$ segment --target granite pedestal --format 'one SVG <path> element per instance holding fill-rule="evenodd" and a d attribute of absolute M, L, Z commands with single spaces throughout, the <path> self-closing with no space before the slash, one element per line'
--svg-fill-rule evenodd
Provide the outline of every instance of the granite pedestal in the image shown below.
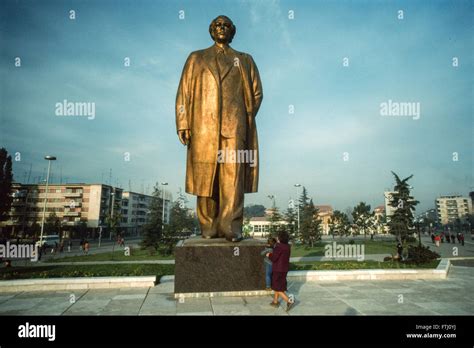
<path fill-rule="evenodd" d="M 228 242 L 224 238 L 204 239 L 200 237 L 194 237 L 181 242 L 175 249 L 175 294 L 206 293 L 220 293 L 254 291 L 261 291 L 265 289 L 265 274 L 264 257 L 260 254 L 265 248 L 266 242 L 262 240 L 246 239 L 239 242 Z"/>

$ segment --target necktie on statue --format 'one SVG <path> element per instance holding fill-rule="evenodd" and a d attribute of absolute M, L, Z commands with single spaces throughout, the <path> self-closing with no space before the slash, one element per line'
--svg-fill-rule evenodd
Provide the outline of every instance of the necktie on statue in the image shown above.
<path fill-rule="evenodd" d="M 220 76 L 222 77 L 225 71 L 226 64 L 226 59 L 224 50 L 219 50 L 217 56 L 217 62 L 219 70 Z"/>

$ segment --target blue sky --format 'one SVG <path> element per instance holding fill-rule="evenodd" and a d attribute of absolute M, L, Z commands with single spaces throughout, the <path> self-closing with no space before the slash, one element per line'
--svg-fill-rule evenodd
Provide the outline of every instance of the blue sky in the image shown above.
<path fill-rule="evenodd" d="M 238 28 L 232 46 L 253 56 L 260 71 L 264 92 L 263 104 L 257 117 L 261 163 L 259 193 L 246 195 L 246 203 L 271 204 L 268 195 L 276 195 L 276 204 L 285 209 L 288 199 L 295 195 L 294 182 L 306 186 L 317 204 L 330 204 L 341 211 L 364 200 L 373 206 L 383 204 L 383 190 L 393 187 L 392 169 L 403 177 L 413 174 L 412 185 L 421 211 L 432 207 L 435 197 L 441 194 L 466 194 L 473 188 L 473 3 L 469 1 L 99 1 L 8 1 L 1 2 L 0 101 L 1 123 L 0 144 L 11 153 L 21 152 L 21 160 L 14 163 L 15 178 L 22 182 L 32 165 L 31 179 L 44 175 L 46 164 L 42 157 L 47 153 L 59 157 L 53 165 L 53 181 L 59 181 L 60 174 L 70 182 L 106 182 L 112 169 L 112 182 L 128 189 L 129 179 L 135 192 L 151 186 L 158 181 L 167 181 L 172 194 L 184 187 L 185 150 L 176 137 L 174 115 L 175 96 L 183 64 L 191 51 L 209 47 L 212 43 L 208 30 L 209 22 L 219 14 L 228 15 Z M 55 116 L 55 104 L 64 100 L 96 103 L 96 118 Z M 420 102 L 421 118 L 380 116 L 380 103 L 389 101 Z M 21 57 L 21 67 L 14 67 L 14 57 Z M 76 10 L 76 20 L 69 20 L 70 9 Z M 124 57 L 130 57 L 131 67 L 124 67 Z M 452 67 L 453 56 L 458 58 L 459 67 Z M 343 57 L 349 58 L 349 67 L 343 67 Z M 124 160 L 124 152 L 130 153 L 130 162 Z M 343 152 L 349 153 L 349 161 L 343 161 Z M 294 105 L 295 113 L 289 115 L 289 105 Z M 184 10 L 185 20 L 179 18 L 179 10 Z M 287 18 L 290 10 L 294 11 L 294 20 Z M 398 19 L 398 10 L 403 10 L 403 20 Z M 458 152 L 458 161 L 453 161 L 453 152 Z"/>

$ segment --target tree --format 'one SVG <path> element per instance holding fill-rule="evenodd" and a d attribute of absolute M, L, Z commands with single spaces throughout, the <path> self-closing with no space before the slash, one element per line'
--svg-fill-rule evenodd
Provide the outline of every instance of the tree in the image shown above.
<path fill-rule="evenodd" d="M 107 216 L 106 218 L 106 222 L 112 236 L 117 236 L 118 234 L 120 223 L 122 219 L 122 214 L 118 211 L 114 211 L 113 215 L 111 216 Z"/>
<path fill-rule="evenodd" d="M 36 238 L 37 237 L 39 236 L 41 228 L 39 224 L 36 220 L 34 220 L 31 225 L 27 228 L 29 234 Z"/>
<path fill-rule="evenodd" d="M 72 234 L 73 233 L 77 236 L 78 236 L 82 239 L 87 237 L 87 231 L 88 233 L 87 227 L 87 223 L 85 220 L 81 220 L 72 230 Z M 71 237 L 72 239 L 72 236 Z"/>
<path fill-rule="evenodd" d="M 392 207 L 396 208 L 388 224 L 391 233 L 397 236 L 399 240 L 405 240 L 414 228 L 414 212 L 418 203 L 410 194 L 410 187 L 407 182 L 414 176 L 412 175 L 401 180 L 397 174 L 391 171 L 395 178 L 396 184 L 394 188 L 392 196 L 389 203 Z"/>
<path fill-rule="evenodd" d="M 5 148 L 1 148 L 0 151 L 0 221 L 4 221 L 8 219 L 8 215 L 10 210 L 12 201 L 11 190 L 11 185 L 13 180 L 12 167 L 12 163 L 11 156 L 9 156 L 7 151 Z"/>
<path fill-rule="evenodd" d="M 329 222 L 330 234 L 334 236 L 338 236 L 337 235 L 341 237 L 350 234 L 350 224 L 348 216 L 345 213 L 338 210 L 335 210 Z"/>
<path fill-rule="evenodd" d="M 244 216 L 245 218 L 258 217 L 263 217 L 265 214 L 265 207 L 262 205 L 249 205 L 245 207 L 244 208 Z"/>
<path fill-rule="evenodd" d="M 304 185 L 302 191 L 302 192 L 298 200 L 298 204 L 296 207 L 296 214 L 297 212 L 297 215 L 299 210 L 300 222 L 299 230 L 296 234 L 296 238 L 298 238 L 302 241 L 303 245 L 305 243 L 302 236 L 302 229 L 304 217 L 303 216 L 304 211 L 307 210 L 310 200 L 308 196 L 308 192 Z"/>
<path fill-rule="evenodd" d="M 252 226 L 250 224 L 250 217 L 246 217 L 245 216 L 242 230 L 242 234 L 243 238 L 250 238 L 251 235 L 250 234 L 252 230 Z"/>
<path fill-rule="evenodd" d="M 385 214 L 381 214 L 377 215 L 374 214 L 374 218 L 375 228 L 376 229 L 378 233 L 385 233 L 385 231 L 384 227 L 387 223 L 386 215 Z"/>
<path fill-rule="evenodd" d="M 60 237 L 61 231 L 61 222 L 59 218 L 56 214 L 55 212 L 51 212 L 45 221 L 44 225 L 43 236 L 46 235 L 59 235 Z"/>
<path fill-rule="evenodd" d="M 299 204 L 300 214 L 301 216 L 301 210 L 305 208 L 309 204 L 310 200 L 308 196 L 308 194 L 307 190 L 303 185 L 303 189 L 299 199 Z"/>
<path fill-rule="evenodd" d="M 358 232 L 362 231 L 362 232 L 366 238 L 367 233 L 373 230 L 375 226 L 375 220 L 374 215 L 371 211 L 371 207 L 364 202 L 360 202 L 354 209 L 352 213 L 354 223 L 357 227 Z"/>
<path fill-rule="evenodd" d="M 170 211 L 170 217 L 169 224 L 164 226 L 163 232 L 159 238 L 159 242 L 162 247 L 164 252 L 167 256 L 172 253 L 179 239 L 191 235 L 194 225 L 194 219 L 190 215 L 186 206 L 186 198 L 183 193 L 179 193 L 178 199 L 174 202 Z"/>
<path fill-rule="evenodd" d="M 312 248 L 315 242 L 321 238 L 321 221 L 318 216 L 319 210 L 314 206 L 312 198 L 309 202 L 302 210 L 300 218 L 301 220 L 300 231 L 301 235 L 302 243 L 311 245 Z"/>
<path fill-rule="evenodd" d="M 294 206 L 293 204 L 293 206 L 289 206 L 284 214 L 284 215 L 283 219 L 288 223 L 288 227 L 287 229 L 289 233 L 290 240 L 296 238 L 297 232 L 297 212 Z"/>
<path fill-rule="evenodd" d="M 275 238 L 277 237 L 279 232 L 282 228 L 283 227 L 281 223 L 283 219 L 277 207 L 273 207 L 271 216 L 268 219 L 270 223 L 269 230 L 270 236 Z"/>
<path fill-rule="evenodd" d="M 153 196 L 152 200 L 150 204 L 149 220 L 143 227 L 143 238 L 141 244 L 141 249 L 148 249 L 152 253 L 158 250 L 159 245 L 159 241 L 161 237 L 162 231 L 162 208 L 161 191 L 157 183 L 154 188 Z"/>

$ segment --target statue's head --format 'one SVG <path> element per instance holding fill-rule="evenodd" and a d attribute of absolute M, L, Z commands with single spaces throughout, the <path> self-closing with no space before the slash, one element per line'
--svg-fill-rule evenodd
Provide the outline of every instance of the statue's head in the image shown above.
<path fill-rule="evenodd" d="M 233 23 L 231 19 L 224 15 L 220 15 L 214 19 L 211 23 L 209 27 L 209 32 L 212 38 L 215 42 L 228 44 L 231 43 L 234 36 L 236 32 L 236 28 Z"/>

